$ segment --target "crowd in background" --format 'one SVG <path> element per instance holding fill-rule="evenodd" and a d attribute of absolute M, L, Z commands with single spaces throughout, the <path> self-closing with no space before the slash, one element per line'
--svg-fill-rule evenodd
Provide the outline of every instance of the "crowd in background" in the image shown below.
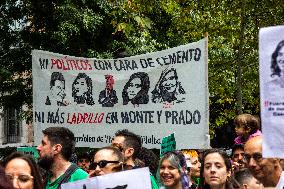
<path fill-rule="evenodd" d="M 281 164 L 283 160 L 275 158 L 262 158 L 262 136 L 259 125 L 259 121 L 256 117 L 249 114 L 243 114 L 236 117 L 235 122 L 235 130 L 238 137 L 234 140 L 235 144 L 232 149 L 232 154 L 227 154 L 224 150 L 216 149 L 198 150 L 188 149 L 169 151 L 162 155 L 154 153 L 153 151 L 142 146 L 141 140 L 140 136 L 125 129 L 117 131 L 111 145 L 99 149 L 93 153 L 87 152 L 80 152 L 74 159 L 75 143 L 75 138 L 73 133 L 68 129 L 64 127 L 51 127 L 43 130 L 43 136 L 41 144 L 37 148 L 40 156 L 37 163 L 31 156 L 17 152 L 12 153 L 2 161 L 0 169 L 0 188 L 8 189 L 12 188 L 31 189 L 58 189 L 63 183 L 72 182 L 88 178 L 117 172 L 145 167 L 149 167 L 151 183 L 153 189 L 163 188 L 168 189 L 258 189 L 266 187 L 284 188 L 284 174 Z"/>

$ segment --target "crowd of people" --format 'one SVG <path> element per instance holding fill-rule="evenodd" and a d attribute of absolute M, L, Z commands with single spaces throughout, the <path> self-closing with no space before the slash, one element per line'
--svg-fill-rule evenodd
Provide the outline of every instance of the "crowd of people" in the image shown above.
<path fill-rule="evenodd" d="M 1 162 L 0 173 L 0 188 L 7 189 L 17 188 L 24 189 L 54 189 L 61 188 L 61 185 L 65 183 L 122 171 L 145 167 L 149 167 L 152 189 L 205 189 L 209 188 L 214 189 L 260 189 L 266 187 L 274 187 L 278 189 L 283 188 L 284 184 L 284 174 L 280 158 L 266 158 L 262 157 L 262 135 L 259 129 L 259 122 L 257 118 L 249 114 L 244 114 L 236 117 L 235 124 L 237 137 L 230 156 L 224 150 L 217 149 L 197 150 L 187 149 L 170 151 L 160 155 L 160 157 L 151 150 L 144 147 L 142 145 L 140 136 L 125 129 L 116 132 L 111 145 L 98 149 L 95 153 L 83 152 L 77 155 L 76 162 L 74 162 L 75 142 L 74 134 L 67 128 L 63 127 L 50 127 L 43 130 L 43 137 L 37 149 L 40 156 L 37 162 L 29 155 L 18 152 L 14 152 L 7 157 Z"/>

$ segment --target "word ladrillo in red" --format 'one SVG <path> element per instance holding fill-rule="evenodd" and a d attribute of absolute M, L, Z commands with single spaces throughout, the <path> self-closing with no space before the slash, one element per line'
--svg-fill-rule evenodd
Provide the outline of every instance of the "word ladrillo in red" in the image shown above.
<path fill-rule="evenodd" d="M 67 123 L 71 124 L 75 124 L 90 123 L 101 123 L 104 117 L 104 113 L 72 113 L 68 113 L 67 119 Z"/>

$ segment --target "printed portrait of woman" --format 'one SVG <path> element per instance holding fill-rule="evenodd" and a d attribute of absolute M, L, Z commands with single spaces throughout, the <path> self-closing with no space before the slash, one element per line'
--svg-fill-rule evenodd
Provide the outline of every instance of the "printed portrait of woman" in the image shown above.
<path fill-rule="evenodd" d="M 122 93 L 123 103 L 123 105 L 127 105 L 129 102 L 130 101 L 133 105 L 146 104 L 149 102 L 149 98 L 148 93 L 150 87 L 150 83 L 149 79 L 148 74 L 147 74 L 143 72 L 138 72 L 131 75 L 129 80 L 128 81 L 125 85 Z"/>
<path fill-rule="evenodd" d="M 91 78 L 84 73 L 79 73 L 72 85 L 72 97 L 74 98 L 74 102 L 78 104 L 82 104 L 93 105 L 94 103 L 94 101 L 92 95 L 92 82 Z"/>
<path fill-rule="evenodd" d="M 175 68 L 166 68 L 162 73 L 159 80 L 156 85 L 154 90 L 152 92 L 152 102 L 155 103 L 161 103 L 166 102 L 170 103 L 174 101 L 174 102 L 178 103 L 186 101 L 185 100 L 184 96 L 182 95 L 186 93 L 180 82 L 178 81 L 178 77 L 177 72 Z"/>
<path fill-rule="evenodd" d="M 272 72 L 271 77 L 275 79 L 271 81 L 270 80 L 269 85 L 279 87 L 284 88 L 284 47 L 283 49 L 284 44 L 284 40 L 283 40 L 279 42 L 276 48 L 272 54 L 271 59 L 271 70 Z"/>

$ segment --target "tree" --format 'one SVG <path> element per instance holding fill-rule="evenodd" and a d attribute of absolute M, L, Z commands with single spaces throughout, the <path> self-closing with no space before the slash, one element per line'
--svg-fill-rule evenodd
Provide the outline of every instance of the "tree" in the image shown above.
<path fill-rule="evenodd" d="M 7 0 L 1 3 L 1 12 L 4 16 L 0 18 L 2 36 L 0 36 L 1 43 L 0 54 L 2 65 L 0 69 L 1 94 L 0 101 L 4 104 L 24 103 L 31 104 L 32 100 L 31 85 L 31 58 L 30 53 L 31 49 L 41 49 L 76 56 L 106 58 L 114 57 L 117 52 L 126 51 L 130 56 L 164 49 L 196 41 L 202 39 L 206 31 L 209 35 L 209 75 L 210 109 L 210 131 L 213 138 L 216 128 L 232 127 L 232 121 L 238 113 L 243 112 L 259 115 L 258 53 L 258 32 L 260 27 L 282 24 L 284 7 L 283 3 L 278 0 L 258 1 L 248 0 L 236 1 L 230 0 L 212 1 L 196 0 L 158 0 L 154 1 L 148 0 L 100 0 L 96 1 L 86 0 L 28 0 L 21 4 L 17 5 L 16 0 Z M 10 24 L 15 20 L 22 20 L 29 24 L 18 31 L 9 29 Z M 19 77 L 23 72 L 27 73 L 25 77 Z"/>

